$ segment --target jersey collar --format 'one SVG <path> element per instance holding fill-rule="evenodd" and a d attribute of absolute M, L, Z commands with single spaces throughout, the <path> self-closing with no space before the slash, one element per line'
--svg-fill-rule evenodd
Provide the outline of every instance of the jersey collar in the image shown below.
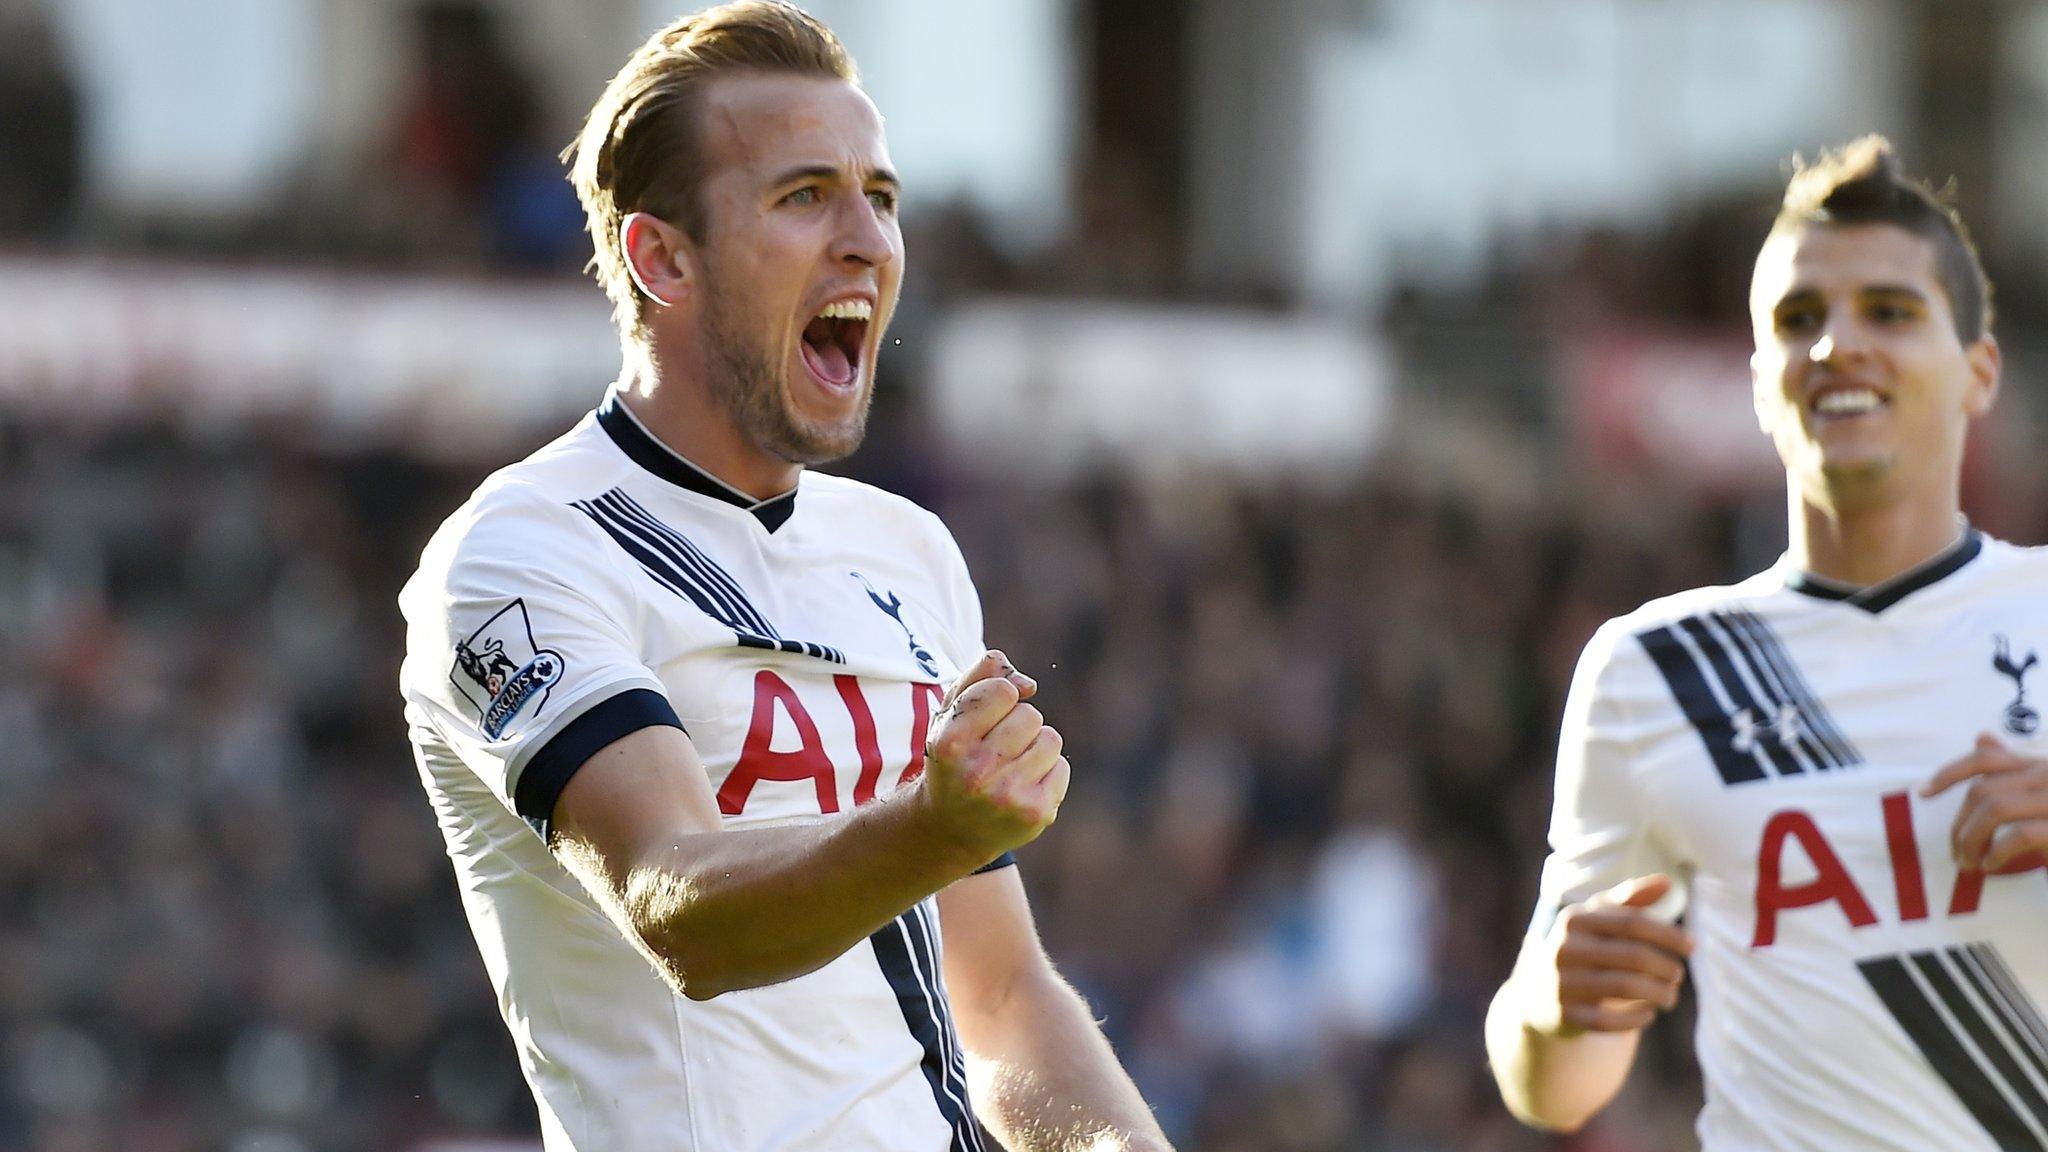
<path fill-rule="evenodd" d="M 1966 525 L 1961 539 L 1940 554 L 1891 579 L 1863 588 L 1846 585 L 1795 569 L 1788 572 L 1785 581 L 1787 589 L 1819 599 L 1846 602 L 1875 615 L 1897 603 L 1912 593 L 1936 583 L 1964 567 L 1982 551 L 1983 537 L 1979 531 Z"/>
<path fill-rule="evenodd" d="M 772 534 L 793 515 L 798 487 L 765 500 L 757 500 L 699 467 L 653 436 L 615 393 L 609 394 L 596 413 L 597 421 L 618 447 L 637 464 L 665 481 L 700 495 L 725 502 L 751 514 Z"/>

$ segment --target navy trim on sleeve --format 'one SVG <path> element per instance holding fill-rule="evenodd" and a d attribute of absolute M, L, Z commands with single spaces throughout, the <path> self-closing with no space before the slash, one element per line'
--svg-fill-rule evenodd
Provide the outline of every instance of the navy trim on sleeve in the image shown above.
<path fill-rule="evenodd" d="M 583 712 L 548 741 L 528 762 L 517 783 L 514 798 L 516 810 L 545 841 L 549 838 L 553 808 L 567 783 L 591 756 L 627 734 L 652 726 L 684 727 L 667 699 L 658 692 L 642 687 L 615 694 Z"/>
<path fill-rule="evenodd" d="M 1006 867 L 1014 867 L 1017 863 L 1014 853 L 1010 851 L 1005 851 L 999 857 L 975 870 L 971 875 L 977 875 L 997 870 Z"/>

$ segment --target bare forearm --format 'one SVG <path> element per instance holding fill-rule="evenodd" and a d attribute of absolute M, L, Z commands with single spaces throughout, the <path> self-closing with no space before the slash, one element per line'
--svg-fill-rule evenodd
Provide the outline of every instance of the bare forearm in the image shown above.
<path fill-rule="evenodd" d="M 1584 1032 L 1568 1035 L 1547 1034 L 1530 1027 L 1511 983 L 1496 995 L 1486 1019 L 1486 1043 L 1490 1066 L 1506 1106 L 1517 1118 L 1533 1126 L 1554 1131 L 1577 1131 L 1618 1094 L 1633 1064 L 1641 1032 Z"/>
<path fill-rule="evenodd" d="M 1023 978 L 995 1005 L 973 1017 L 962 1014 L 960 1026 L 977 1113 L 1010 1152 L 1171 1152 L 1166 1138 L 1079 996 L 1056 976 Z"/>
<path fill-rule="evenodd" d="M 919 809 L 915 792 L 908 790 L 848 815 L 807 825 L 685 834 L 612 879 L 621 917 L 685 995 L 698 999 L 793 978 L 822 967 L 918 901 L 982 864 L 972 850 L 940 835 Z"/>

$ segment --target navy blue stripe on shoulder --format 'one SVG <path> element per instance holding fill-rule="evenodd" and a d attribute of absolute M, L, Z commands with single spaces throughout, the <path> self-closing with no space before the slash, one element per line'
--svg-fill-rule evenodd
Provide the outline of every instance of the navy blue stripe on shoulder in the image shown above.
<path fill-rule="evenodd" d="M 1000 856 L 986 864 L 974 870 L 973 875 L 978 875 L 998 870 L 1007 867 L 1015 867 L 1017 863 L 1014 852 L 1004 851 Z"/>
<path fill-rule="evenodd" d="M 643 728 L 661 726 L 685 729 L 668 700 L 661 693 L 641 687 L 615 694 L 583 712 L 563 728 L 530 758 L 515 787 L 514 808 L 545 841 L 549 839 L 553 809 L 569 780 L 596 753 L 617 740 Z"/>

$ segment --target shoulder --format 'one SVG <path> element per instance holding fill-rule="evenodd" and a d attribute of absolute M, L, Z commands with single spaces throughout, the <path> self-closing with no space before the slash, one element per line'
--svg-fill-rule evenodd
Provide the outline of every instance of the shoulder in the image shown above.
<path fill-rule="evenodd" d="M 1983 546 L 1982 557 L 1988 569 L 2037 576 L 2048 572 L 2048 546 L 2030 546 L 2007 541 L 1987 535 L 1981 535 Z"/>
<path fill-rule="evenodd" d="M 421 573 L 444 570 L 467 560 L 494 556 L 532 558 L 551 555 L 566 538 L 581 539 L 588 534 L 587 518 L 574 507 L 572 494 L 513 468 L 492 475 L 439 526 L 422 553 Z"/>
<path fill-rule="evenodd" d="M 586 582 L 608 566 L 603 532 L 575 505 L 579 483 L 588 470 L 579 466 L 573 451 L 561 453 L 561 441 L 491 475 L 443 521 L 424 547 L 417 570 L 401 592 L 399 604 L 409 618 L 433 614 L 456 587 L 481 580 L 488 583 L 501 574 Z"/>
<path fill-rule="evenodd" d="M 833 523 L 859 527 L 864 532 L 884 531 L 907 543 L 940 546 L 947 550 L 956 550 L 951 532 L 938 515 L 906 497 L 852 478 L 806 469 L 800 498 L 810 503 L 812 510 L 826 515 Z"/>
<path fill-rule="evenodd" d="M 1663 639 L 1682 644 L 1677 638 L 1704 619 L 1746 615 L 1762 608 L 1766 602 L 1783 592 L 1783 579 L 1775 570 L 1767 570 L 1735 584 L 1697 587 L 1652 599 L 1632 611 L 1605 621 L 1586 644 L 1579 668 L 1580 679 L 1595 678 L 1605 685 L 1634 673 L 1653 677 L 1655 665 L 1653 651 Z"/>
<path fill-rule="evenodd" d="M 1608 626 L 1625 635 L 1635 636 L 1665 628 L 1690 619 L 1717 613 L 1754 610 L 1784 589 L 1783 577 L 1775 570 L 1767 570 L 1734 584 L 1703 586 L 1685 590 L 1650 600 L 1631 612 L 1608 622 Z"/>

